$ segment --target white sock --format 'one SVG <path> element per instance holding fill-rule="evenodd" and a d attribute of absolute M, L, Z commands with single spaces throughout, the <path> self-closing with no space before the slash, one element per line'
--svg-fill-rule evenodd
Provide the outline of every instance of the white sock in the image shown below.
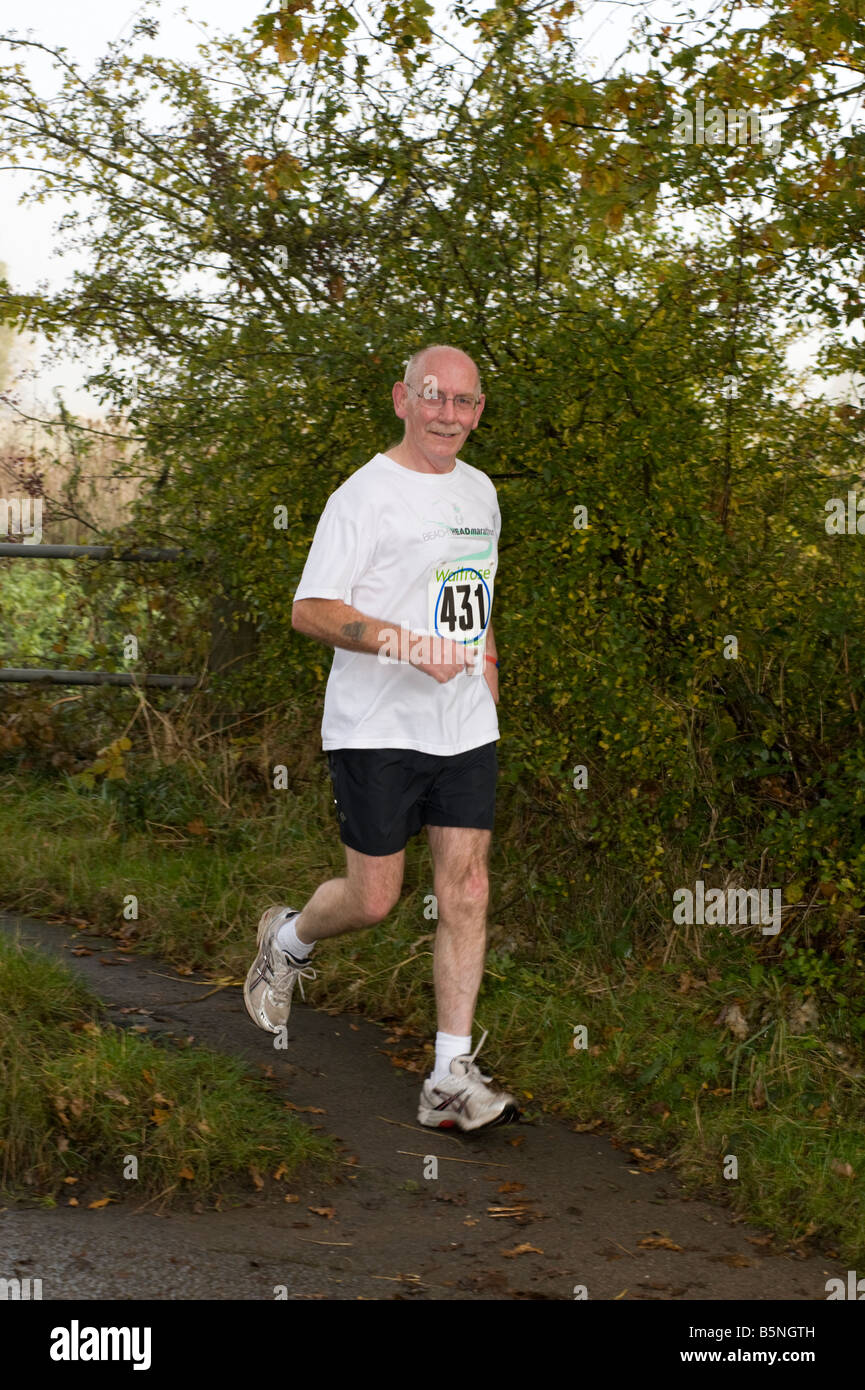
<path fill-rule="evenodd" d="M 308 943 L 301 941 L 297 935 L 295 928 L 300 919 L 299 914 L 286 920 L 279 929 L 277 936 L 277 944 L 283 951 L 287 951 L 296 959 L 305 959 L 312 951 L 315 943 Z"/>
<path fill-rule="evenodd" d="M 446 1032 L 437 1031 L 435 1042 L 435 1061 L 433 1070 L 429 1079 L 434 1084 L 450 1074 L 450 1063 L 455 1057 L 471 1054 L 471 1036 L 462 1036 L 452 1035 Z"/>

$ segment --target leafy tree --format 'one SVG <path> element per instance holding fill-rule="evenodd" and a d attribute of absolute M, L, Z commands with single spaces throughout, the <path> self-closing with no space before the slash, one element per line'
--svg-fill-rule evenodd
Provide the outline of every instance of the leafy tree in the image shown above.
<path fill-rule="evenodd" d="M 860 64 L 859 32 L 846 25 L 830 53 L 831 11 L 816 8 L 812 26 L 788 23 L 779 4 L 756 31 L 734 27 L 735 6 L 718 13 L 712 42 L 646 29 L 642 71 L 588 80 L 567 30 L 571 4 L 459 12 L 481 45 L 475 62 L 440 57 L 423 2 L 386 6 L 375 48 L 354 49 L 355 17 L 344 6 L 290 4 L 260 20 L 256 39 L 219 40 L 192 67 L 116 45 L 87 80 L 67 60 L 60 99 L 44 101 L 18 64 L 4 73 L 5 153 L 29 149 L 54 191 L 92 200 L 85 215 L 73 206 L 61 226 L 92 249 L 92 263 L 56 295 L 7 293 L 7 316 L 60 342 L 102 344 L 106 360 L 89 385 L 129 416 L 141 445 L 134 466 L 145 478 L 135 531 L 184 544 L 208 563 L 196 591 L 202 606 L 219 578 L 259 625 L 259 658 L 237 687 L 264 706 L 291 687 L 307 696 L 315 719 L 328 654 L 289 636 L 291 597 L 316 519 L 330 490 L 396 434 L 388 392 L 406 357 L 425 340 L 455 340 L 478 359 L 490 400 L 469 455 L 498 485 L 505 522 L 496 627 L 503 654 L 506 777 L 565 828 L 557 846 L 615 855 L 653 894 L 690 865 L 746 870 L 769 855 L 780 881 L 833 883 L 832 921 L 859 910 L 863 878 L 861 712 L 865 650 L 856 614 L 864 567 L 856 537 L 827 534 L 825 504 L 858 480 L 863 415 L 803 396 L 785 361 L 785 345 L 804 322 L 825 328 L 828 359 L 850 361 L 843 325 L 858 318 L 857 141 L 839 134 L 844 95 L 832 73 Z M 676 110 L 702 100 L 784 113 L 784 153 L 771 159 L 760 141 L 721 147 L 675 144 Z M 807 202 L 816 177 L 831 195 L 818 215 Z M 564 866 L 555 891 L 566 894 L 586 870 Z M 589 767 L 589 792 L 571 786 L 574 765 Z"/>

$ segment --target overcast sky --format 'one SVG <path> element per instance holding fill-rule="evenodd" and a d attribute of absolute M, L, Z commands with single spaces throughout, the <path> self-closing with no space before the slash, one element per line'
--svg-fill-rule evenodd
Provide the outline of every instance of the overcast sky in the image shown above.
<path fill-rule="evenodd" d="M 155 7 L 119 0 L 86 0 L 78 4 L 65 0 L 12 0 L 4 9 L 4 31 L 69 49 L 70 57 L 86 69 L 93 65 L 111 42 L 129 35 L 136 19 Z M 23 171 L 0 172 L 0 261 L 5 262 L 10 283 L 17 289 L 32 289 L 42 279 L 59 286 L 68 278 L 78 259 L 69 254 L 58 260 L 53 229 L 64 208 L 59 201 L 21 207 L 17 200 L 32 178 Z M 158 39 L 147 42 L 147 51 L 193 60 L 197 43 L 221 30 L 236 34 L 265 9 L 265 0 L 195 0 L 186 8 L 167 0 L 155 10 L 159 25 Z M 75 362 L 39 373 L 38 400 L 50 405 L 53 387 L 60 387 L 71 410 L 94 417 L 105 413 L 79 386 L 87 371 Z M 31 55 L 26 60 L 29 70 L 46 89 L 53 79 L 50 60 L 40 62 Z M 39 359 L 38 346 L 28 359 L 35 365 Z M 198 16 L 204 15 L 208 29 L 204 29 Z"/>
<path fill-rule="evenodd" d="M 4 31 L 67 47 L 72 58 L 87 68 L 102 56 L 108 44 L 129 34 L 137 18 L 154 13 L 159 23 L 158 39 L 147 42 L 147 50 L 177 58 L 195 60 L 197 44 L 221 31 L 237 34 L 267 7 L 264 0 L 193 0 L 184 8 L 168 0 L 158 5 L 128 4 L 121 0 L 87 0 L 81 5 L 66 0 L 11 0 L 4 13 Z M 64 282 L 77 262 L 72 254 L 57 259 L 53 228 L 64 208 L 60 202 L 20 207 L 16 201 L 32 176 L 23 171 L 3 169 L 0 173 L 0 256 L 13 287 L 26 290 L 45 280 L 55 286 Z M 611 1 L 593 4 L 585 19 L 570 22 L 583 41 L 583 53 L 600 73 L 625 48 L 636 7 Z M 53 389 L 59 386 L 68 406 L 76 413 L 97 417 L 104 410 L 79 387 L 87 372 L 81 364 L 69 363 L 39 372 L 37 387 L 26 387 L 26 400 L 50 407 Z M 44 92 L 54 81 L 50 61 L 27 57 L 28 66 Z M 657 19 L 672 3 L 661 2 L 651 7 Z M 28 354 L 31 364 L 39 364 L 39 344 Z M 808 354 L 796 352 L 793 363 L 798 366 Z"/>

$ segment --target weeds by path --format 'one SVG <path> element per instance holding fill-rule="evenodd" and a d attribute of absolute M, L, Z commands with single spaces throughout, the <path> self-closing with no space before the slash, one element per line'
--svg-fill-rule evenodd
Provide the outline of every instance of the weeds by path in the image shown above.
<path fill-rule="evenodd" d="M 288 1115 L 263 1084 L 240 1063 L 200 1047 L 161 1044 L 106 1022 L 99 1002 L 69 970 L 43 953 L 0 939 L 0 1189 L 5 1198 L 74 1202 L 81 1184 L 98 1181 L 111 1199 L 134 1194 L 157 1197 L 166 1205 L 185 1193 L 200 1197 L 261 1186 L 261 1174 L 290 1180 L 302 1164 L 315 1162 L 319 1178 L 337 1159 L 333 1143 Z"/>

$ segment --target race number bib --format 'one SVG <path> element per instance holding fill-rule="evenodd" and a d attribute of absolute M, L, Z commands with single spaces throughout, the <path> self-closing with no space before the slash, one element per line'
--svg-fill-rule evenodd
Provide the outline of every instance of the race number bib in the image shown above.
<path fill-rule="evenodd" d="M 457 568 L 445 566 L 435 567 L 428 584 L 429 606 L 429 628 L 434 637 L 445 638 L 464 645 L 474 645 L 482 650 L 490 617 L 492 598 L 489 585 L 479 570 L 469 567 Z"/>

